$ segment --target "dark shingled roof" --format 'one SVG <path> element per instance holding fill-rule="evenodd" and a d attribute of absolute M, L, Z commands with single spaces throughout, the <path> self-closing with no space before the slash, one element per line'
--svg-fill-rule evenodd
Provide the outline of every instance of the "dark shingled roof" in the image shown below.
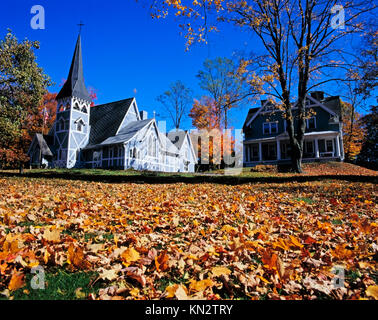
<path fill-rule="evenodd" d="M 127 99 L 118 101 L 106 104 L 91 107 L 90 114 L 90 124 L 91 128 L 88 147 L 98 144 L 102 142 L 106 139 L 110 137 L 115 136 L 117 131 L 120 126 L 125 115 L 129 109 L 134 98 L 129 98 Z"/>
<path fill-rule="evenodd" d="M 48 144 L 49 142 L 51 145 L 51 141 L 48 141 L 53 137 L 49 136 L 46 136 L 39 133 L 36 133 L 36 139 L 41 150 L 43 156 L 53 156 L 53 154 Z"/>
<path fill-rule="evenodd" d="M 324 99 L 322 102 L 324 105 L 335 113 L 340 117 L 341 117 L 341 105 L 339 96 L 332 96 Z"/>
<path fill-rule="evenodd" d="M 117 135 L 109 137 L 99 144 L 101 145 L 105 145 L 116 144 L 125 142 L 129 140 L 134 136 L 144 127 L 149 123 L 153 121 L 153 119 L 148 119 L 144 120 L 136 121 L 131 122 L 121 129 Z"/>
<path fill-rule="evenodd" d="M 341 107 L 340 100 L 339 96 L 331 96 L 319 101 L 321 103 L 332 111 L 340 117 L 341 117 Z M 250 108 L 243 126 L 243 129 L 249 121 L 255 114 L 260 108 L 261 107 L 257 107 L 253 108 Z M 262 106 L 266 100 L 262 100 L 261 102 Z"/>
<path fill-rule="evenodd" d="M 67 80 L 58 94 L 56 99 L 60 99 L 73 96 L 88 101 L 92 101 L 85 86 L 83 72 L 82 56 L 81 45 L 81 38 L 79 34 L 77 41 L 69 73 Z"/>

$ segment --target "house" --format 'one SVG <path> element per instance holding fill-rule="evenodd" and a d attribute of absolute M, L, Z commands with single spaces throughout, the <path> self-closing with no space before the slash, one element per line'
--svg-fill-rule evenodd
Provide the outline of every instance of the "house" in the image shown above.
<path fill-rule="evenodd" d="M 104 168 L 146 170 L 169 172 L 194 172 L 194 168 L 197 161 L 188 132 L 175 130 L 167 134 L 159 129 L 155 118 L 148 118 L 147 111 L 139 111 L 135 97 L 91 107 L 92 102 L 85 85 L 84 80 L 82 59 L 81 38 L 79 34 L 67 80 L 56 98 L 57 102 L 56 120 L 48 135 L 36 134 L 28 152 L 32 163 L 41 163 L 53 168 Z"/>
<path fill-rule="evenodd" d="M 250 109 L 248 113 L 243 127 L 244 137 L 244 166 L 254 166 L 257 164 L 275 164 L 290 161 L 290 149 L 289 138 L 286 126 L 286 121 L 283 116 L 283 111 L 278 109 L 269 100 L 262 100 L 261 105 Z M 338 96 L 324 97 L 324 93 L 320 91 L 315 91 L 306 97 L 306 106 L 307 110 L 312 110 L 313 116 L 306 120 L 306 129 L 304 137 L 304 142 L 303 161 L 317 161 L 323 159 L 343 161 L 344 157 L 342 133 L 342 124 L 340 98 Z M 294 103 L 292 109 L 294 117 L 297 109 Z M 295 121 L 293 126 L 297 126 L 297 121 Z"/>

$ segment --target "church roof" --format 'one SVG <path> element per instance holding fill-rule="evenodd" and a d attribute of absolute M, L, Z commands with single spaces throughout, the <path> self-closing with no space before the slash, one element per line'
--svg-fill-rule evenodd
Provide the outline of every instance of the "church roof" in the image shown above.
<path fill-rule="evenodd" d="M 186 131 L 182 130 L 173 130 L 175 131 L 171 131 L 167 134 L 168 138 L 171 142 L 173 144 L 180 150 L 185 140 L 187 133 Z"/>
<path fill-rule="evenodd" d="M 134 121 L 128 124 L 120 130 L 118 134 L 114 136 L 111 136 L 99 144 L 101 145 L 106 145 L 122 143 L 126 142 L 136 135 L 138 132 L 148 124 L 154 120 L 152 119 L 148 119 L 144 120 Z"/>
<path fill-rule="evenodd" d="M 118 101 L 97 106 L 91 107 L 90 114 L 90 133 L 88 147 L 99 144 L 109 137 L 115 136 L 126 114 L 133 102 L 133 98 L 129 98 L 127 99 Z"/>
<path fill-rule="evenodd" d="M 60 99 L 73 96 L 87 101 L 91 101 L 89 94 L 85 86 L 83 72 L 82 54 L 81 45 L 81 38 L 79 34 L 77 41 L 75 49 L 69 72 L 68 77 L 62 88 L 55 99 Z"/>
<path fill-rule="evenodd" d="M 52 144 L 52 136 L 45 135 L 39 134 L 41 133 L 36 133 L 34 138 L 41 151 L 43 157 L 44 156 L 53 156 L 53 154 L 50 148 Z M 32 150 L 29 148 L 28 154 L 30 154 L 30 150 Z M 34 146 L 33 145 L 33 143 L 32 143 L 30 147 Z"/>

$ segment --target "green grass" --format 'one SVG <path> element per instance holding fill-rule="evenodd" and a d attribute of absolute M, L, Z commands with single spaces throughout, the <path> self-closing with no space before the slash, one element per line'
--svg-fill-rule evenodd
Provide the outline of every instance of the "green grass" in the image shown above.
<path fill-rule="evenodd" d="M 306 203 L 311 204 L 315 202 L 310 198 L 304 197 L 299 197 L 294 199 L 294 200 L 298 201 L 302 201 Z"/>
<path fill-rule="evenodd" d="M 37 169 L 25 170 L 25 173 L 39 173 L 43 175 L 56 174 L 65 175 L 65 174 L 73 176 L 78 175 L 90 175 L 97 176 L 95 175 L 106 176 L 141 176 L 139 175 L 146 176 L 173 176 L 177 175 L 182 176 L 193 176 L 193 174 L 187 173 L 167 173 L 163 172 L 143 171 L 139 171 L 131 169 L 125 170 L 98 169 L 86 169 Z"/>
<path fill-rule="evenodd" d="M 45 274 L 45 289 L 35 289 L 31 288 L 31 280 L 35 275 L 29 273 L 26 277 L 26 286 L 15 291 L 12 295 L 15 300 L 69 300 L 86 299 L 89 293 L 97 293 L 101 287 L 101 283 L 97 282 L 92 286 L 90 284 L 97 278 L 97 274 L 93 272 L 77 272 L 71 273 L 61 270 Z M 82 295 L 76 296 L 76 289 L 81 288 Z M 24 293 L 25 288 L 29 293 L 27 294 Z"/>

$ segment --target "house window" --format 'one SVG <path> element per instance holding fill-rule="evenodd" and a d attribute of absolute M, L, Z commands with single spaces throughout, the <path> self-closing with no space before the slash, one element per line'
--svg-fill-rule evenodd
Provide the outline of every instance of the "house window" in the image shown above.
<path fill-rule="evenodd" d="M 262 156 L 263 160 L 276 160 L 277 158 L 277 144 L 275 143 L 269 143 L 265 144 L 262 144 Z"/>
<path fill-rule="evenodd" d="M 74 107 L 75 110 L 80 110 L 80 108 L 77 102 L 76 104 L 75 102 Z"/>
<path fill-rule="evenodd" d="M 153 139 L 153 156 L 156 157 L 157 157 L 157 146 L 156 139 Z"/>
<path fill-rule="evenodd" d="M 61 160 L 65 160 L 67 157 L 67 150 L 65 150 L 59 149 L 58 155 L 58 159 Z"/>
<path fill-rule="evenodd" d="M 315 129 L 316 127 L 316 121 L 315 117 L 311 117 L 311 118 L 306 120 L 307 124 L 307 128 L 310 129 Z"/>
<path fill-rule="evenodd" d="M 331 140 L 326 140 L 326 152 L 333 152 L 333 141 Z"/>
<path fill-rule="evenodd" d="M 303 157 L 306 158 L 310 158 L 314 157 L 314 146 L 313 141 L 305 141 L 304 146 L 304 152 Z"/>
<path fill-rule="evenodd" d="M 84 123 L 82 119 L 79 119 L 75 121 L 76 126 L 76 130 L 79 132 L 83 132 L 83 128 L 85 124 Z"/>
<path fill-rule="evenodd" d="M 153 151 L 152 148 L 152 142 L 153 144 L 152 140 L 152 136 L 149 136 L 148 141 L 148 155 L 151 156 L 152 156 Z"/>
<path fill-rule="evenodd" d="M 86 106 L 84 106 L 81 111 L 84 113 L 88 113 Z"/>
<path fill-rule="evenodd" d="M 270 123 L 271 131 L 271 133 L 277 133 L 278 131 L 278 123 L 276 122 L 272 122 L 274 123 Z"/>
<path fill-rule="evenodd" d="M 109 149 L 109 154 L 108 165 L 109 167 L 112 166 L 113 159 L 114 155 L 114 149 L 115 148 L 111 147 Z"/>
<path fill-rule="evenodd" d="M 313 147 L 313 141 L 306 141 L 305 148 L 306 153 L 312 153 L 314 152 Z"/>
<path fill-rule="evenodd" d="M 286 142 L 282 142 L 280 145 L 281 149 L 281 158 L 284 159 L 289 159 L 290 157 L 291 148 L 290 143 Z"/>
<path fill-rule="evenodd" d="M 96 162 L 100 161 L 101 159 L 101 151 L 93 151 L 93 161 Z"/>
<path fill-rule="evenodd" d="M 259 145 L 257 144 L 253 144 L 251 145 L 250 146 L 250 161 L 258 161 L 259 159 Z"/>
<path fill-rule="evenodd" d="M 270 132 L 270 123 L 264 123 L 263 126 L 263 133 L 265 134 L 269 134 Z"/>
<path fill-rule="evenodd" d="M 278 123 L 276 122 L 265 122 L 263 125 L 263 133 L 264 135 L 269 134 L 273 134 L 278 132 Z"/>
<path fill-rule="evenodd" d="M 64 131 L 65 129 L 65 120 L 62 118 L 61 118 L 58 123 L 58 130 L 56 131 Z"/>

